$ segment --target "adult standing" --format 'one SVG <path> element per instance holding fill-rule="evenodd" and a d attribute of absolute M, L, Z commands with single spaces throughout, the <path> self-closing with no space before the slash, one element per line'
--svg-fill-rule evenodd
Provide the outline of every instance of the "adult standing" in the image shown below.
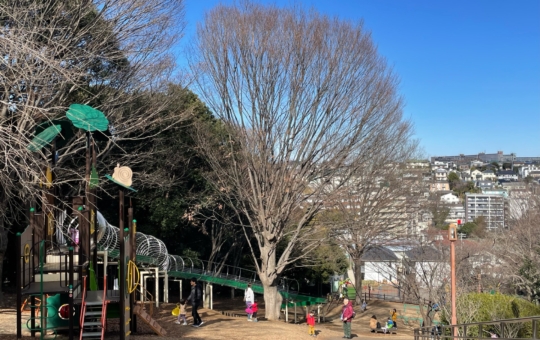
<path fill-rule="evenodd" d="M 201 304 L 202 300 L 202 288 L 200 284 L 195 277 L 190 280 L 191 287 L 191 291 L 187 299 L 192 304 L 193 327 L 198 327 L 202 326 L 203 322 L 198 313 L 198 309 Z"/>
<path fill-rule="evenodd" d="M 352 303 L 348 298 L 344 298 L 343 302 L 343 306 L 341 319 L 343 323 L 344 337 L 346 339 L 351 339 L 351 324 L 354 312 L 353 310 Z"/>
<path fill-rule="evenodd" d="M 252 287 L 251 283 L 248 283 L 244 296 L 244 300 L 246 304 L 246 309 L 251 309 L 251 305 L 253 304 L 254 300 L 254 293 L 251 287 Z M 251 314 L 248 314 L 248 320 L 251 321 Z"/>

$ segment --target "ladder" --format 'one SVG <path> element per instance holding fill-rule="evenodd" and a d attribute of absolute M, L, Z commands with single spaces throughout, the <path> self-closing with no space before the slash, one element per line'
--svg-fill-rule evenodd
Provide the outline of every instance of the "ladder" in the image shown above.
<path fill-rule="evenodd" d="M 105 284 L 101 301 L 87 301 L 86 298 L 87 293 L 86 282 L 86 275 L 83 279 L 83 291 L 81 308 L 80 319 L 80 340 L 85 339 L 104 339 L 106 327 L 106 318 L 107 306 L 109 302 L 106 298 L 106 275 L 104 279 Z"/>

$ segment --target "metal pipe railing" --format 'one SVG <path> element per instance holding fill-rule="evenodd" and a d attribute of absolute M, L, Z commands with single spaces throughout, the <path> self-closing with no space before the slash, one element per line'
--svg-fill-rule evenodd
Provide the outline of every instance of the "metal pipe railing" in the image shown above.
<path fill-rule="evenodd" d="M 436 340 L 459 339 L 482 340 L 493 339 L 492 335 L 500 339 L 520 339 L 515 336 L 525 327 L 526 323 L 531 323 L 531 334 L 526 334 L 526 339 L 531 339 L 535 340 L 539 339 L 539 335 L 538 326 L 540 322 L 540 316 L 528 317 L 489 321 L 452 325 L 443 325 L 427 327 L 422 327 L 414 329 L 414 340 Z M 512 328 L 511 324 L 521 324 L 520 330 L 516 327 Z M 453 329 L 457 327 L 457 336 L 453 336 Z"/>

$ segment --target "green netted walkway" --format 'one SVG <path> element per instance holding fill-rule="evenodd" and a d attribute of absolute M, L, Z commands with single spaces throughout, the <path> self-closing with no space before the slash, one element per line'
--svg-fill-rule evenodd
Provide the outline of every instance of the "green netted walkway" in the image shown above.
<path fill-rule="evenodd" d="M 167 273 L 170 277 L 174 277 L 188 279 L 195 277 L 199 280 L 206 282 L 244 290 L 247 288 L 248 282 L 241 281 L 228 278 L 219 277 L 190 272 L 172 271 Z M 299 306 L 322 304 L 326 303 L 326 299 L 282 291 L 280 293 L 284 299 L 289 300 L 289 306 L 293 307 L 295 302 L 297 306 Z M 263 294 L 264 292 L 263 286 L 255 283 L 251 283 L 253 291 L 256 293 Z"/>

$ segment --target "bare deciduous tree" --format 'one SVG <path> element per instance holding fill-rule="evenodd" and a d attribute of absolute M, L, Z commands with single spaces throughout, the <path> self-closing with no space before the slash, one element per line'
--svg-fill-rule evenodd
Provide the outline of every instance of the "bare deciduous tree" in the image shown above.
<path fill-rule="evenodd" d="M 26 149 L 37 125 L 62 117 L 71 103 L 89 104 L 104 112 L 109 120 L 113 138 L 99 148 L 99 156 L 106 156 L 112 147 L 126 140 L 135 140 L 159 121 L 172 118 L 162 115 L 161 109 L 167 104 L 157 100 L 153 94 L 162 90 L 164 82 L 170 77 L 173 63 L 168 50 L 182 33 L 182 0 L 79 0 L 75 1 L 39 0 L 13 1 L 0 1 L 0 155 L 3 160 L 0 173 L 0 230 L 21 211 L 22 202 L 41 198 L 40 180 L 51 157 L 47 149 L 32 153 Z M 58 149 L 55 171 L 57 177 L 56 184 L 65 183 L 77 189 L 84 177 L 83 164 L 79 160 L 84 158 L 85 139 L 83 133 L 78 132 L 67 145 Z M 107 160 L 102 157 L 102 161 L 109 167 L 128 158 Z M 136 105 L 143 94 L 146 102 L 156 105 L 150 110 L 148 105 Z M 129 160 L 137 159 L 137 155 L 129 155 Z"/>
<path fill-rule="evenodd" d="M 358 293 L 362 284 L 362 257 L 367 249 L 375 245 L 379 246 L 391 243 L 398 239 L 405 240 L 407 236 L 407 226 L 410 214 L 416 211 L 415 207 L 411 204 L 416 198 L 412 190 L 414 186 L 412 182 L 404 178 L 406 171 L 396 160 L 402 160 L 410 154 L 410 148 L 406 146 L 406 136 L 397 136 L 396 140 L 388 140 L 388 144 L 380 146 L 371 159 L 364 162 L 349 181 L 343 184 L 326 204 L 326 209 L 320 214 L 319 221 L 332 229 L 331 236 L 348 254 L 353 265 L 354 280 Z M 361 302 L 361 294 L 356 295 L 357 304 Z"/>
<path fill-rule="evenodd" d="M 496 240 L 493 244 L 493 254 L 498 258 L 503 274 L 504 280 L 511 284 L 517 292 L 526 295 L 529 300 L 534 301 L 540 301 L 540 234 L 537 229 L 540 223 L 540 196 L 532 193 L 528 193 L 526 203 L 521 206 L 521 210 L 513 215 L 509 222 L 509 228 L 496 236 Z"/>
<path fill-rule="evenodd" d="M 218 149 L 205 148 L 208 159 L 214 171 L 213 181 L 239 215 L 245 216 L 248 222 L 242 225 L 245 231 L 252 229 L 256 242 L 248 241 L 257 271 L 263 284 L 267 319 L 278 319 L 281 300 L 278 290 L 279 279 L 286 267 L 312 250 L 321 241 L 301 242 L 305 237 L 309 237 L 314 224 L 310 223 L 323 206 L 325 200 L 347 182 L 378 146 L 388 142 L 388 136 L 409 134 L 410 126 L 402 117 L 402 103 L 397 93 L 397 80 L 383 58 L 379 56 L 369 34 L 360 23 L 347 22 L 294 8 L 280 8 L 244 2 L 238 6 L 218 6 L 209 12 L 200 26 L 191 64 L 199 76 L 198 83 L 202 98 L 223 122 L 229 134 Z M 299 212 L 300 218 L 291 218 Z"/>

